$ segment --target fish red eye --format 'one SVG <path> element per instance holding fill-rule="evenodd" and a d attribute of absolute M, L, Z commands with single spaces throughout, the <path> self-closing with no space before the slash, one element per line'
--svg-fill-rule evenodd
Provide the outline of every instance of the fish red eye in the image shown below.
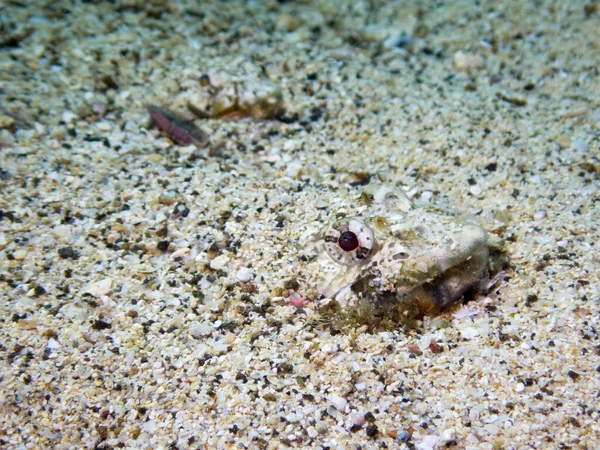
<path fill-rule="evenodd" d="M 354 250 L 359 247 L 359 242 L 357 237 L 355 233 L 351 231 L 344 231 L 340 236 L 338 240 L 338 244 L 343 251 L 349 252 Z"/>
<path fill-rule="evenodd" d="M 349 266 L 354 266 L 364 264 L 368 261 L 372 254 L 375 244 L 375 240 L 373 232 L 370 227 L 359 220 L 354 218 L 342 219 L 332 224 L 323 236 L 326 251 L 333 260 L 341 264 Z"/>

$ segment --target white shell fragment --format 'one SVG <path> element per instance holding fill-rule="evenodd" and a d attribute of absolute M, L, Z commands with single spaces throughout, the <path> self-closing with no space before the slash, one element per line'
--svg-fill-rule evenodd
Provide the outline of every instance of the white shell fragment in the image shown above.
<path fill-rule="evenodd" d="M 344 412 L 347 405 L 347 400 L 337 395 L 333 395 L 329 397 L 330 404 L 331 403 L 339 412 Z"/>
<path fill-rule="evenodd" d="M 209 265 L 211 269 L 216 270 L 220 270 L 224 269 L 227 265 L 229 261 L 229 259 L 227 255 L 224 254 L 217 257 L 212 260 L 211 261 Z"/>
<path fill-rule="evenodd" d="M 107 295 L 113 287 L 114 281 L 112 278 L 106 278 L 89 284 L 85 291 L 86 292 L 96 297 L 101 297 L 99 296 Z"/>
<path fill-rule="evenodd" d="M 481 69 L 485 67 L 485 61 L 481 56 L 477 55 L 467 54 L 460 51 L 454 54 L 454 61 L 455 67 L 457 71 L 462 71 L 470 69 Z"/>
<path fill-rule="evenodd" d="M 254 277 L 252 271 L 246 268 L 243 268 L 239 269 L 236 275 L 236 280 L 239 282 L 247 282 L 251 281 Z"/>

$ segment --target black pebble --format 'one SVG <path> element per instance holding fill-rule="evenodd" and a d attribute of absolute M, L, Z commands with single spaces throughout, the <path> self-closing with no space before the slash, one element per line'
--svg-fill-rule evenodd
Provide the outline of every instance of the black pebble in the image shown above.
<path fill-rule="evenodd" d="M 112 328 L 112 326 L 111 324 L 100 319 L 96 320 L 92 323 L 92 328 L 95 330 L 103 330 Z"/>
<path fill-rule="evenodd" d="M 161 251 L 167 251 L 167 250 L 169 246 L 169 241 L 163 240 L 165 241 L 160 241 L 157 245 L 157 249 Z"/>
<path fill-rule="evenodd" d="M 569 370 L 568 372 L 568 376 L 574 381 L 575 381 L 579 380 L 580 376 L 580 374 L 572 370 Z"/>
<path fill-rule="evenodd" d="M 78 259 L 79 255 L 79 253 L 71 247 L 63 247 L 58 250 L 58 252 L 59 256 L 63 259 L 67 259 L 69 258 L 74 259 Z"/>
<path fill-rule="evenodd" d="M 36 286 L 34 290 L 36 296 L 40 296 L 45 294 L 46 293 L 46 289 L 44 287 L 40 286 Z"/>
<path fill-rule="evenodd" d="M 368 425 L 366 429 L 366 434 L 370 437 L 376 437 L 379 432 L 377 425 L 371 424 L 372 425 Z"/>

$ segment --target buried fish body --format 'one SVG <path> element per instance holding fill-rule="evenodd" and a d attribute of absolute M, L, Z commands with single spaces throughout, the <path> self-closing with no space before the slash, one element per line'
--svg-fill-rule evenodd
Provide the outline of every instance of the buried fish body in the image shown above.
<path fill-rule="evenodd" d="M 318 234 L 317 241 L 323 251 L 317 263 L 321 266 L 322 279 L 319 288 L 320 293 L 348 310 L 367 306 L 371 314 L 382 314 L 397 320 L 439 312 L 458 302 L 467 294 L 481 290 L 487 285 L 489 278 L 489 234 L 475 222 L 459 218 L 447 212 L 428 206 L 416 207 L 401 190 L 387 185 L 375 184 L 367 187 L 361 196 L 358 208 L 330 224 Z"/>

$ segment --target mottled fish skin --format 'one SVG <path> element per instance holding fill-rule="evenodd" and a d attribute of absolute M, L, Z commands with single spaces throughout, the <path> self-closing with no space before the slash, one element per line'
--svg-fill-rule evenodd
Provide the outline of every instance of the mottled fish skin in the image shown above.
<path fill-rule="evenodd" d="M 354 214 L 350 213 L 341 219 L 337 219 L 320 233 L 321 242 L 329 258 L 341 266 L 339 271 L 333 270 L 326 260 L 323 265 L 323 272 L 331 274 L 323 280 L 319 289 L 321 293 L 344 304 L 355 301 L 388 302 L 395 298 L 396 304 L 407 302 L 426 314 L 446 309 L 457 302 L 469 291 L 478 290 L 484 281 L 487 285 L 489 256 L 487 232 L 477 224 L 457 217 L 427 205 L 416 207 L 402 191 L 392 186 L 373 184 L 365 188 L 359 202 L 363 204 Z M 341 236 L 352 235 L 358 244 L 345 248 L 340 243 Z"/>
<path fill-rule="evenodd" d="M 207 135 L 201 130 L 195 126 L 187 119 L 170 110 L 153 105 L 147 105 L 146 107 L 149 112 L 153 122 L 157 127 L 166 133 L 168 137 L 172 139 L 180 145 L 195 145 L 199 147 L 205 147 L 208 141 Z"/>

